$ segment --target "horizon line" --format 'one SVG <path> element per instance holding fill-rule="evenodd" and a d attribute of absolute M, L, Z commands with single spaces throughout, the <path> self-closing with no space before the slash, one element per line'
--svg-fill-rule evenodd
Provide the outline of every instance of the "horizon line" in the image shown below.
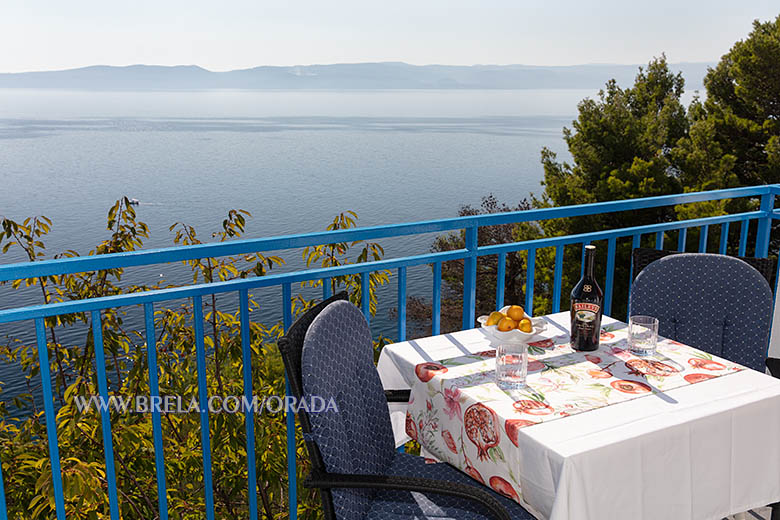
<path fill-rule="evenodd" d="M 552 68 L 565 68 L 589 66 L 638 67 L 643 67 L 650 63 L 618 63 L 596 62 L 562 65 L 545 65 L 514 63 L 497 64 L 493 63 L 477 63 L 469 65 L 456 65 L 440 63 L 415 64 L 402 61 L 367 61 L 363 62 L 343 62 L 284 65 L 259 65 L 243 68 L 220 70 L 212 70 L 196 64 L 179 64 L 171 65 L 140 63 L 134 63 L 121 65 L 101 64 L 96 64 L 57 69 L 45 69 L 18 71 L 0 71 L 0 74 L 22 74 L 56 72 L 65 72 L 99 67 L 110 68 L 154 67 L 161 68 L 197 68 L 207 72 L 216 73 L 222 73 L 251 70 L 259 68 L 275 68 L 318 67 L 346 65 L 389 65 L 394 64 L 415 67 L 461 67 L 465 68 L 474 67 L 509 67 Z M 681 61 L 679 62 L 667 62 L 670 66 L 679 65 L 709 65 L 717 63 L 717 61 Z"/>

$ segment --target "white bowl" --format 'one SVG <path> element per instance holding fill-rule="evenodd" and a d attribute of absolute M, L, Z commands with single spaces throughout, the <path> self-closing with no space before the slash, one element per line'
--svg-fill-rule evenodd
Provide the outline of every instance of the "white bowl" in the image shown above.
<path fill-rule="evenodd" d="M 525 313 L 525 317 L 531 319 L 533 330 L 530 332 L 525 332 L 515 329 L 504 332 L 498 330 L 496 325 L 485 326 L 489 316 L 485 315 L 478 317 L 477 320 L 480 324 L 482 329 L 494 339 L 501 343 L 528 343 L 534 341 L 540 334 L 546 330 L 547 324 L 545 320 L 541 318 L 531 318 Z M 509 309 L 508 305 L 499 310 L 504 314 Z"/>

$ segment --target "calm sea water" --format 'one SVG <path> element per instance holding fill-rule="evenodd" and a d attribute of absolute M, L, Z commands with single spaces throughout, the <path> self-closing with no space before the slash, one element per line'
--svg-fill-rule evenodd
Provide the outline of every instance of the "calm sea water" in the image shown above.
<path fill-rule="evenodd" d="M 50 255 L 71 248 L 83 254 L 106 236 L 105 220 L 108 207 L 121 195 L 139 199 L 138 218 L 148 223 L 152 233 L 146 247 L 172 246 L 171 223 L 183 221 L 196 227 L 202 237 L 209 237 L 232 207 L 251 211 L 246 237 L 259 237 L 322 230 L 338 211 L 356 210 L 361 226 L 456 216 L 460 204 L 476 204 L 489 192 L 511 205 L 541 188 L 540 151 L 545 145 L 566 158 L 561 131 L 576 115 L 576 103 L 595 92 L 579 90 L 472 91 L 249 91 L 105 92 L 0 90 L 0 215 L 20 220 L 33 215 L 47 215 L 55 223 L 46 245 Z M 131 281 L 148 282 L 160 279 L 185 284 L 190 279 L 180 264 L 137 269 L 128 274 Z M 372 324 L 375 334 L 395 335 L 395 325 L 388 312 L 395 304 L 395 283 L 382 290 L 380 313 Z M 390 257 L 429 251 L 432 236 L 382 242 Z M 279 319 L 279 289 L 258 292 L 261 307 L 256 319 L 269 322 Z M 430 269 L 422 267 L 409 270 L 409 294 L 430 297 Z M 0 291 L 0 308 L 40 302 L 38 292 L 12 293 Z M 0 367 L 0 378 L 12 394 L 22 384 L 17 367 Z M 299 251 L 280 252 L 292 269 L 301 265 Z M 29 325 L 0 328 L 0 334 L 24 334 Z M 0 259 L 5 264 L 22 258 L 11 252 Z"/>

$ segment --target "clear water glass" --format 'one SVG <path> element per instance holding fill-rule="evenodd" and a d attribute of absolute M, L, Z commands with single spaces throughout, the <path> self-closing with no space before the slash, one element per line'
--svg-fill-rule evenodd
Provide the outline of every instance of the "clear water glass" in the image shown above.
<path fill-rule="evenodd" d="M 628 345 L 630 353 L 640 356 L 649 356 L 654 354 L 656 350 L 659 324 L 658 319 L 650 316 L 644 316 L 638 315 L 629 317 L 628 332 Z"/>
<path fill-rule="evenodd" d="M 528 362 L 528 348 L 526 343 L 505 343 L 499 345 L 496 350 L 496 381 L 499 386 L 503 388 L 515 388 L 524 386 L 526 381 Z"/>

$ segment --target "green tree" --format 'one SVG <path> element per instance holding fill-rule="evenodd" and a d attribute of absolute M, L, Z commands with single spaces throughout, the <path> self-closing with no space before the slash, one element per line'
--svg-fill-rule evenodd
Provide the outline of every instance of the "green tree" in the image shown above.
<path fill-rule="evenodd" d="M 717 66 L 709 71 L 705 79 L 707 94 L 703 113 L 699 112 L 694 125 L 712 126 L 712 139 L 720 148 L 721 155 L 732 155 L 734 163 L 732 169 L 739 185 L 751 185 L 767 183 L 776 183 L 780 181 L 780 15 L 774 21 L 753 23 L 753 29 L 745 40 L 738 41 L 721 59 Z"/>
<path fill-rule="evenodd" d="M 443 262 L 442 269 L 443 290 L 441 312 L 441 332 L 451 332 L 462 328 L 463 260 Z M 497 256 L 490 255 L 477 258 L 476 315 L 487 314 L 495 309 L 498 266 Z M 505 304 L 523 303 L 525 276 L 525 255 L 521 253 L 507 253 L 505 267 Z M 480 228 L 478 246 L 496 245 L 514 241 L 519 229 L 523 229 L 529 235 L 538 230 L 533 224 L 522 225 L 505 224 Z M 418 297 L 409 297 L 408 314 L 412 324 L 409 331 L 418 336 L 430 335 L 432 306 L 429 301 Z M 531 207 L 529 201 L 523 200 L 517 206 L 511 207 L 499 202 L 493 194 L 483 197 L 479 207 L 468 205 L 461 206 L 458 216 L 468 216 L 525 210 Z M 431 252 L 439 252 L 456 250 L 465 248 L 465 236 L 464 231 L 438 236 L 431 247 Z"/>
<path fill-rule="evenodd" d="M 67 518 L 90 520 L 108 518 L 107 487 L 100 416 L 94 409 L 80 410 L 77 399 L 98 395 L 95 350 L 90 312 L 46 319 L 48 347 L 57 400 L 56 417 Z M 46 427 L 33 395 L 39 392 L 40 370 L 35 345 L 12 337 L 7 345 L 0 345 L 0 359 L 22 366 L 29 391 L 12 399 L 0 399 L 0 445 L 9 517 L 31 519 L 54 518 L 54 506 Z M 148 415 L 114 412 L 111 417 L 120 511 L 124 518 L 158 518 L 152 425 Z M 203 518 L 204 501 L 199 413 L 162 414 L 169 518 L 183 520 Z M 186 408 L 190 398 L 198 395 L 196 344 L 192 322 L 194 310 L 192 302 L 158 305 L 154 315 L 160 395 L 183 396 Z M 248 518 L 244 413 L 210 415 L 213 482 L 216 517 L 227 519 Z M 223 297 L 203 299 L 208 394 L 212 396 L 243 396 L 243 362 L 239 314 Z M 146 335 L 128 326 L 128 308 L 102 311 L 104 350 L 109 361 L 108 394 L 118 399 L 149 394 Z M 286 429 L 284 414 L 259 413 L 254 416 L 259 513 L 264 520 L 288 519 L 287 498 Z M 122 285 L 123 269 L 108 270 L 9 282 L 11 289 L 40 286 L 43 304 L 161 288 L 163 283 L 148 286 Z M 284 329 L 279 321 L 269 326 L 250 321 L 253 394 L 260 396 L 284 395 L 284 369 L 276 344 Z M 186 261 L 195 283 L 209 283 L 265 274 L 284 260 L 253 253 L 225 258 L 206 258 Z M 118 253 L 142 248 L 149 231 L 127 199 L 120 199 L 109 211 L 106 228 L 110 235 L 89 254 Z M 40 216 L 19 223 L 3 217 L 0 238 L 1 252 L 20 247 L 31 262 L 45 259 L 45 237 L 53 223 Z M 371 242 L 350 256 L 352 244 L 334 244 L 312 252 L 311 264 L 338 265 L 382 259 L 384 252 L 380 246 Z M 301 435 L 297 436 L 299 516 L 308 520 L 322 517 L 318 493 L 301 486 L 309 467 Z M 243 236 L 248 212 L 231 210 L 211 240 L 224 241 Z M 192 226 L 178 222 L 172 226 L 174 244 L 201 244 L 200 236 Z M 347 289 L 355 300 L 356 278 L 336 279 L 332 290 Z M 333 229 L 356 226 L 357 215 L 349 212 L 349 223 L 342 213 L 331 225 Z M 314 304 L 298 294 L 293 303 L 294 317 Z M 375 290 L 387 281 L 385 272 L 371 279 L 371 300 L 375 301 Z M 21 409 L 21 419 L 8 416 L 10 407 Z M 250 297 L 250 312 L 260 305 Z M 63 256 L 78 256 L 71 250 Z"/>

